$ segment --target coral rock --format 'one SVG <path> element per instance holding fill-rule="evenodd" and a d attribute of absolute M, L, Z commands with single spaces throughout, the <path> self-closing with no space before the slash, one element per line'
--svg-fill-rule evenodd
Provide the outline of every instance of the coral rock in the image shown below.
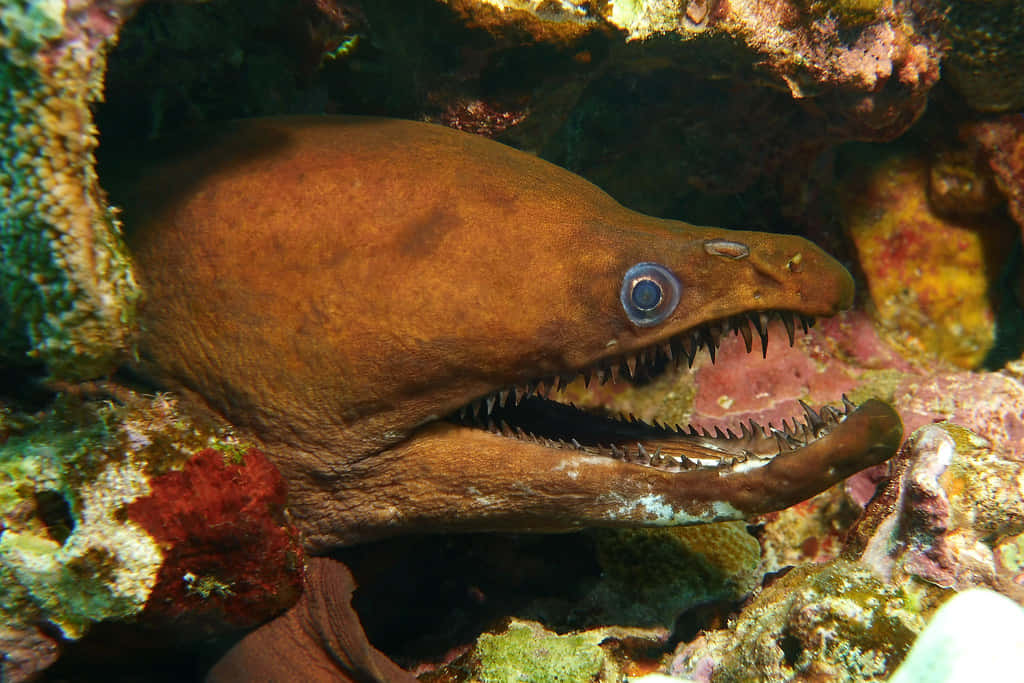
<path fill-rule="evenodd" d="M 285 481 L 263 453 L 251 448 L 233 462 L 220 451 L 206 448 L 188 461 L 180 471 L 172 471 L 150 479 L 150 495 L 136 499 L 126 507 L 127 518 L 147 531 L 162 548 L 163 561 L 142 617 L 149 622 L 172 621 L 178 629 L 201 629 L 215 633 L 231 627 L 251 628 L 278 614 L 297 600 L 302 588 L 303 555 L 295 531 L 284 521 Z"/>
<path fill-rule="evenodd" d="M 89 106 L 101 98 L 106 46 L 114 39 L 121 22 L 133 9 L 137 0 L 104 3 L 102 11 L 85 3 L 31 1 L 5 4 L 0 12 L 0 250 L 0 314 L 0 339 L 6 342 L 1 352 L 25 351 L 47 363 L 53 375 L 78 378 L 106 374 L 126 347 L 137 291 L 128 258 L 121 243 L 116 215 L 105 203 L 95 172 L 93 154 L 98 141 Z"/>
<path fill-rule="evenodd" d="M 846 228 L 856 246 L 878 320 L 890 337 L 906 354 L 924 359 L 942 358 L 966 368 L 978 367 L 993 345 L 995 313 L 987 295 L 996 280 L 1002 260 L 1008 252 L 1016 228 L 1004 220 L 994 220 L 983 229 L 976 225 L 958 222 L 934 214 L 927 199 L 928 171 L 923 161 L 912 158 L 893 157 L 876 164 L 855 164 L 849 171 L 852 180 L 843 186 Z"/>
<path fill-rule="evenodd" d="M 0 680 L 10 683 L 17 683 L 34 680 L 44 670 L 55 662 L 59 653 L 58 645 L 54 640 L 44 635 L 34 627 L 18 628 L 3 624 L 0 628 Z"/>
<path fill-rule="evenodd" d="M 902 585 L 933 600 L 942 596 L 942 589 L 964 590 L 977 586 L 987 586 L 1024 603 L 1024 587 L 1018 583 L 1020 569 L 1016 560 L 1024 527 L 1024 459 L 994 449 L 990 443 L 967 430 L 947 423 L 924 427 L 915 433 L 891 464 L 896 474 L 865 511 L 865 516 L 854 529 L 844 556 L 858 558 L 872 567 L 891 584 Z"/>
<path fill-rule="evenodd" d="M 902 589 L 884 584 L 868 567 L 842 559 L 822 565 L 806 565 L 794 569 L 770 585 L 742 611 L 731 629 L 706 633 L 688 645 L 681 645 L 671 668 L 671 673 L 702 681 L 768 680 L 774 681 L 801 680 L 855 681 L 882 680 L 894 671 L 924 624 Z"/>
<path fill-rule="evenodd" d="M 186 411 L 164 394 L 147 399 L 120 389 L 120 402 L 64 396 L 43 417 L 17 416 L 6 420 L 10 431 L 0 449 L 0 621 L 18 636 L 6 661 L 22 670 L 46 668 L 54 657 L 42 641 L 29 647 L 22 636 L 45 623 L 69 640 L 80 639 L 98 622 L 134 621 L 172 633 L 181 640 L 253 626 L 288 607 L 299 596 L 303 566 L 301 550 L 283 515 L 284 481 L 261 453 L 240 443 L 227 427 Z"/>

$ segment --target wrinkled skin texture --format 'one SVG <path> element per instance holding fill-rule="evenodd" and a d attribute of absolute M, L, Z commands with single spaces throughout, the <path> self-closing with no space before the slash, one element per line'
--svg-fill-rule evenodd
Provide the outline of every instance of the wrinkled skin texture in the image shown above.
<path fill-rule="evenodd" d="M 346 679 L 357 681 L 416 681 L 415 677 L 401 669 L 370 644 L 363 633 L 358 617 L 350 604 L 355 585 L 352 575 L 343 564 L 326 558 L 312 558 L 307 565 L 307 590 L 297 604 L 283 616 L 270 625 L 252 633 L 220 660 L 207 675 L 207 683 L 230 683 L 238 681 L 258 681 L 271 682 L 301 681 L 311 683 L 342 680 L 338 669 L 346 672 Z"/>
<path fill-rule="evenodd" d="M 321 117 L 246 121 L 174 144 L 144 172 L 126 171 L 127 183 L 112 182 L 114 199 L 124 206 L 128 238 L 146 294 L 137 346 L 141 369 L 158 382 L 198 397 L 262 444 L 289 482 L 289 508 L 310 552 L 399 533 L 447 530 L 561 530 L 594 525 L 662 525 L 735 519 L 793 504 L 892 454 L 900 442 L 900 421 L 886 405 L 869 401 L 828 436 L 749 472 L 670 471 L 523 441 L 438 420 L 492 390 L 546 376 L 570 373 L 604 359 L 636 351 L 711 320 L 755 310 L 784 309 L 811 316 L 829 316 L 852 302 L 853 280 L 839 264 L 803 238 L 693 226 L 632 213 L 583 179 L 529 155 L 477 137 L 422 123 L 363 118 Z M 674 272 L 681 284 L 680 304 L 662 323 L 648 328 L 632 325 L 618 298 L 625 271 L 642 261 L 656 261 Z M 740 242 L 750 250 L 742 259 L 709 252 L 704 243 L 711 239 Z"/>

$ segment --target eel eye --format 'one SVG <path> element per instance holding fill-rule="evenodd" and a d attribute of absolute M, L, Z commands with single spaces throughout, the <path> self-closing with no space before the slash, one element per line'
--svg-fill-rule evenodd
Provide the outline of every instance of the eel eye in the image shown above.
<path fill-rule="evenodd" d="M 654 326 L 664 321 L 675 309 L 679 302 L 681 286 L 671 271 L 659 264 L 651 262 L 641 262 L 630 268 L 625 275 L 620 293 L 620 301 L 631 322 L 640 327 Z"/>

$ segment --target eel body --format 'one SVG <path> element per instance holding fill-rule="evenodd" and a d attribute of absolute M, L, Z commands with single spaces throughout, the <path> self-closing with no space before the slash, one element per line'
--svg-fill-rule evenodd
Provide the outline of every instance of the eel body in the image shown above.
<path fill-rule="evenodd" d="M 448 530 L 565 530 L 584 526 L 687 524 L 739 518 L 790 505 L 892 455 L 901 441 L 901 422 L 890 407 L 877 401 L 813 411 L 784 428 L 754 425 L 723 436 L 595 416 L 546 398 L 551 385 L 579 376 L 602 382 L 642 377 L 654 365 L 692 361 L 696 352 L 713 352 L 721 335 L 734 333 L 766 343 L 767 321 L 780 317 L 791 337 L 797 324 L 844 309 L 852 301 L 853 280 L 837 262 L 803 238 L 696 226 L 640 215 L 621 206 L 593 185 L 562 169 L 489 140 L 422 123 L 364 118 L 325 117 L 246 120 L 173 143 L 115 186 L 146 299 L 140 310 L 139 368 L 159 384 L 195 396 L 262 445 L 289 481 L 289 508 L 310 552 L 399 533 Z M 210 672 L 209 681 L 414 681 L 369 644 L 349 603 L 354 584 L 345 567 L 324 557 L 309 561 L 306 594 L 289 612 L 244 638 Z"/>
<path fill-rule="evenodd" d="M 726 438 L 599 418 L 545 399 L 547 387 L 582 374 L 598 382 L 641 376 L 652 363 L 689 359 L 714 348 L 721 334 L 765 335 L 765 321 L 778 316 L 790 328 L 849 306 L 854 282 L 838 262 L 801 237 L 694 226 L 650 217 L 624 208 L 592 184 L 556 166 L 489 140 L 424 123 L 357 117 L 307 117 L 238 121 L 174 144 L 157 155 L 114 196 L 124 207 L 127 236 L 146 293 L 137 348 L 141 367 L 159 383 L 190 392 L 263 444 L 290 483 L 290 508 L 311 552 L 398 533 L 434 530 L 557 530 L 596 525 L 673 525 L 733 519 L 788 506 L 892 455 L 901 440 L 901 424 L 892 409 L 878 401 L 809 413 L 794 429 L 745 428 Z"/>

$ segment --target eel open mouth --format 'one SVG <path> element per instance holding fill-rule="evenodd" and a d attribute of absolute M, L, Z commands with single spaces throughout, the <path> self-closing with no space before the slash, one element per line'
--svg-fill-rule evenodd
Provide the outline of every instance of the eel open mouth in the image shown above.
<path fill-rule="evenodd" d="M 759 468 L 782 455 L 803 449 L 834 431 L 857 409 L 844 395 L 841 407 L 824 406 L 818 412 L 802 401 L 803 414 L 777 426 L 749 421 L 732 429 L 711 431 L 694 427 L 648 423 L 633 416 L 602 415 L 548 398 L 554 388 L 561 389 L 581 375 L 585 383 L 616 381 L 621 377 L 634 381 L 651 376 L 671 363 L 678 368 L 684 358 L 690 367 L 699 349 L 707 349 L 713 363 L 719 343 L 730 332 L 743 337 L 748 354 L 752 350 L 754 332 L 760 337 L 762 350 L 766 356 L 769 322 L 780 319 L 792 347 L 798 321 L 805 333 L 815 319 L 785 311 L 761 311 L 710 322 L 683 332 L 667 340 L 629 354 L 603 359 L 593 366 L 555 377 L 546 377 L 523 384 L 504 388 L 476 399 L 447 418 L 451 422 L 558 449 L 573 449 L 587 454 L 605 456 L 631 463 L 671 471 L 702 469 L 742 471 Z"/>

